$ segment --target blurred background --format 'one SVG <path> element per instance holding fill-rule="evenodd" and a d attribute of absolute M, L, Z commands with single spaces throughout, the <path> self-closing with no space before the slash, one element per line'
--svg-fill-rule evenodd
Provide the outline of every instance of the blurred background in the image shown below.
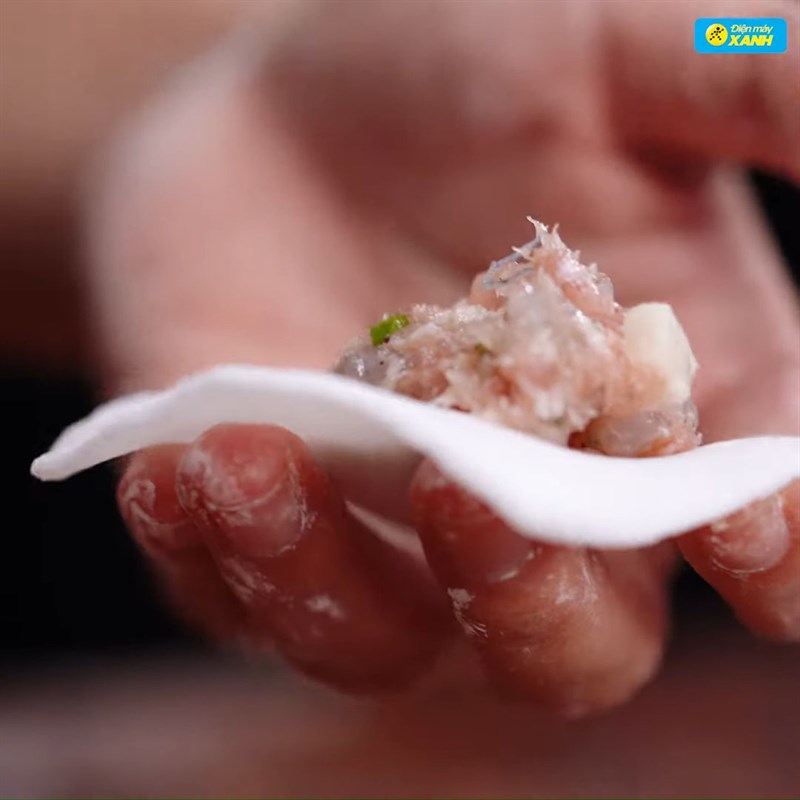
<path fill-rule="evenodd" d="M 800 789 L 796 729 L 800 725 L 799 658 L 796 650 L 760 642 L 743 632 L 723 605 L 689 569 L 680 576 L 675 594 L 676 630 L 664 674 L 632 704 L 606 718 L 564 727 L 479 697 L 465 701 L 406 699 L 377 707 L 340 698 L 286 673 L 278 664 L 246 664 L 199 641 L 167 612 L 117 514 L 111 470 L 99 467 L 61 484 L 39 484 L 28 476 L 28 466 L 66 425 L 88 413 L 94 405 L 79 280 L 75 193 L 87 157 L 176 66 L 212 45 L 239 13 L 254 11 L 254 3 L 198 0 L 0 0 L 0 387 L 6 424 L 1 459 L 5 510 L 0 568 L 0 796 L 15 796 L 577 796 L 675 796 L 688 789 L 695 796 L 791 796 Z M 800 207 L 797 189 L 770 175 L 752 174 L 764 213 L 800 286 Z M 259 15 L 281 15 L 284 3 L 257 3 Z M 41 325 L 20 324 L 33 312 Z"/>

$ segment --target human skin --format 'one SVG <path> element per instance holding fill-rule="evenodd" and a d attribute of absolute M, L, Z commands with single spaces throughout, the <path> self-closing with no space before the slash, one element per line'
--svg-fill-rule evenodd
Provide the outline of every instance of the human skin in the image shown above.
<path fill-rule="evenodd" d="M 473 274 L 526 238 L 525 215 L 560 224 L 564 238 L 610 274 L 623 304 L 655 299 L 671 302 L 687 331 L 701 366 L 695 394 L 706 441 L 767 432 L 799 433 L 800 325 L 793 291 L 736 167 L 754 164 L 797 180 L 800 175 L 797 46 L 780 56 L 705 57 L 690 51 L 694 7 L 685 3 L 324 3 L 264 44 L 222 47 L 158 97 L 98 166 L 87 218 L 89 279 L 105 393 L 162 387 L 193 370 L 224 361 L 328 367 L 341 344 L 383 314 L 415 301 L 448 302 L 466 292 Z M 271 427 L 225 426 L 209 431 L 190 446 L 152 449 L 132 458 L 118 489 L 121 510 L 179 612 L 213 636 L 259 649 L 270 645 L 307 674 L 350 692 L 403 688 L 423 674 L 447 640 L 466 631 L 493 686 L 567 714 L 594 712 L 629 698 L 657 670 L 666 640 L 669 575 L 678 549 L 755 632 L 788 641 L 800 638 L 800 530 L 797 486 L 783 493 L 778 510 L 723 530 L 691 532 L 674 543 L 641 551 L 607 552 L 541 547 L 516 535 L 425 463 L 409 488 L 409 507 L 426 552 L 425 568 L 377 541 L 347 512 L 335 487 L 293 433 Z M 792 4 L 726 3 L 718 13 L 791 16 Z"/>
<path fill-rule="evenodd" d="M 165 3 L 157 0 L 6 0 L 0 6 L 0 247 L 0 358 L 64 375 L 88 367 L 90 326 L 85 325 L 83 283 L 78 266 L 80 260 L 77 211 L 83 189 L 83 174 L 95 151 L 177 67 L 216 44 L 233 25 L 255 20 L 263 27 L 270 27 L 299 4 L 296 0 L 192 0 Z"/>

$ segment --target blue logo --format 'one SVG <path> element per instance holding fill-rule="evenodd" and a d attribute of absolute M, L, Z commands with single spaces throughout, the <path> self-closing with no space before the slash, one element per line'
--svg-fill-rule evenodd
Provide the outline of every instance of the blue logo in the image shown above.
<path fill-rule="evenodd" d="M 694 32 L 694 42 L 695 50 L 700 53 L 784 53 L 787 48 L 787 24 L 783 18 L 766 18 L 750 17 L 746 18 L 724 17 L 722 18 L 700 18 L 695 21 Z"/>

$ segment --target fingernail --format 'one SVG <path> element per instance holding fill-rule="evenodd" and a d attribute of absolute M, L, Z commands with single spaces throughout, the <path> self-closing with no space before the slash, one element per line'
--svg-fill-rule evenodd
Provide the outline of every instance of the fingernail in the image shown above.
<path fill-rule="evenodd" d="M 148 551 L 175 551 L 183 549 L 195 543 L 187 530 L 188 521 L 178 508 L 160 501 L 156 494 L 156 484 L 150 479 L 131 479 L 121 484 L 119 495 L 119 507 L 126 524 L 138 543 Z"/>
<path fill-rule="evenodd" d="M 147 550 L 158 543 L 161 525 L 154 516 L 155 496 L 155 484 L 149 480 L 123 480 L 118 492 L 118 504 L 124 520 L 135 540 Z"/>
<path fill-rule="evenodd" d="M 242 464 L 219 458 L 201 447 L 196 447 L 187 456 L 181 467 L 183 482 L 192 496 L 188 503 L 202 506 L 225 547 L 242 556 L 255 559 L 275 557 L 291 550 L 315 522 L 316 516 L 310 511 L 300 477 L 299 466 L 289 453 L 265 454 L 263 458 L 251 459 Z"/>
<path fill-rule="evenodd" d="M 789 531 L 785 516 L 782 495 L 776 494 L 764 500 L 758 501 L 739 512 L 709 526 L 708 531 L 703 534 L 709 548 L 711 561 L 717 568 L 732 574 L 743 575 L 764 571 L 777 565 L 788 551 L 790 540 Z"/>

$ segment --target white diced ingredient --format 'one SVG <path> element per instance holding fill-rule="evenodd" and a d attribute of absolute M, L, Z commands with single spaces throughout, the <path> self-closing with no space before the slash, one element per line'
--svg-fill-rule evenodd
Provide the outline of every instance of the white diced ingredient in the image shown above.
<path fill-rule="evenodd" d="M 624 334 L 626 351 L 632 362 L 648 366 L 658 371 L 664 379 L 664 401 L 680 403 L 690 398 L 692 384 L 698 365 L 686 335 L 670 305 L 663 303 L 644 303 L 631 308 L 625 313 Z"/>

